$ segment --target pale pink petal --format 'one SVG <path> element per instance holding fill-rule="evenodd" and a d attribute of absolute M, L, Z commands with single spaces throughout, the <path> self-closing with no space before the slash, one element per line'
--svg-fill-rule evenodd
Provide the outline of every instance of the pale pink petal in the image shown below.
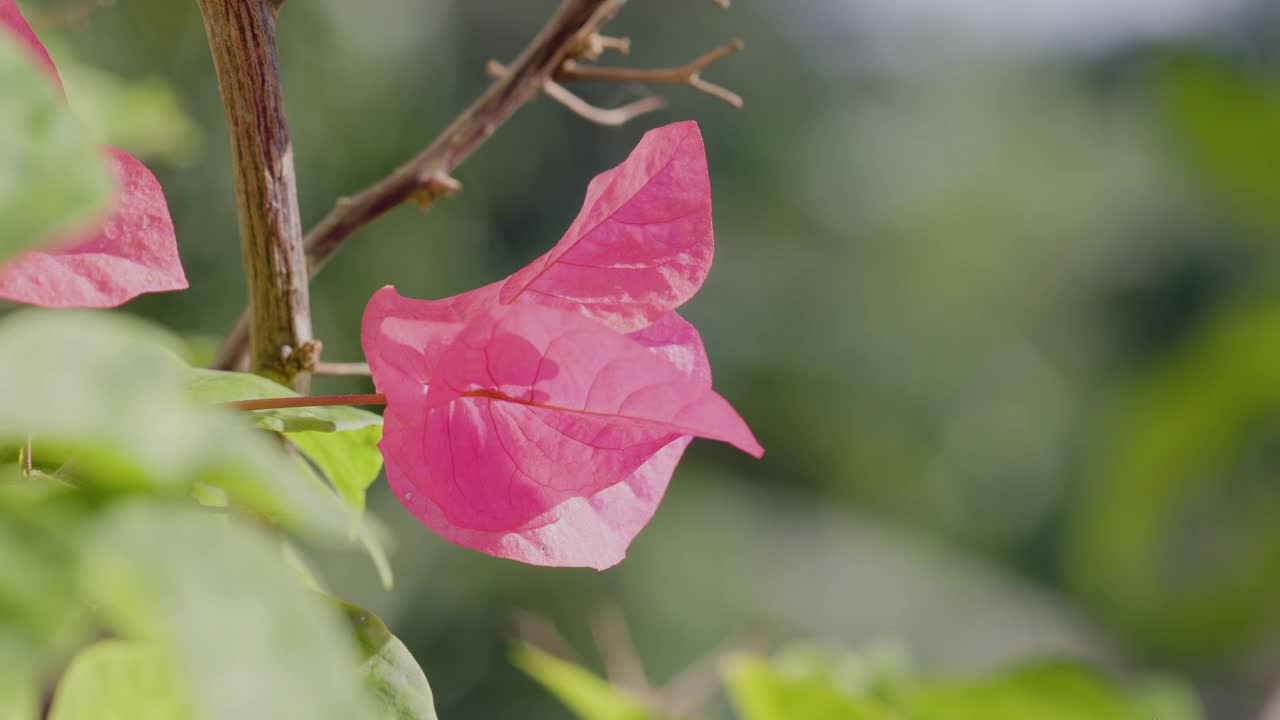
<path fill-rule="evenodd" d="M 756 456 L 763 452 L 738 414 L 710 388 L 704 358 L 685 363 L 683 369 L 672 362 L 674 338 L 696 341 L 696 334 L 676 317 L 658 326 L 650 348 L 580 315 L 531 306 L 496 309 L 468 325 L 442 357 L 430 393 L 407 372 L 383 378 L 388 404 L 382 448 L 392 486 L 411 509 L 420 508 L 419 518 L 448 537 L 460 529 L 485 533 L 524 533 L 549 524 L 548 513 L 570 501 L 589 498 L 633 475 L 662 449 L 688 434 L 727 441 Z M 653 476 L 636 480 L 652 486 Z M 639 513 L 647 517 L 653 509 L 645 506 Z"/>
<path fill-rule="evenodd" d="M 415 492 L 415 475 L 387 465 L 391 488 L 409 510 L 449 542 L 496 556 L 536 565 L 586 567 L 602 570 L 621 562 L 629 545 L 652 517 L 691 438 L 684 435 L 663 448 L 625 480 L 587 497 L 572 497 L 517 529 L 489 531 L 458 527 L 421 491 Z M 628 337 L 671 362 L 682 374 L 709 388 L 711 383 L 710 367 L 699 333 L 673 311 L 647 328 Z"/>
<path fill-rule="evenodd" d="M 52 81 L 61 92 L 62 88 L 61 81 L 56 69 L 45 47 L 38 39 L 21 13 L 14 0 L 0 0 L 0 28 L 6 28 L 16 35 L 22 45 L 28 49 L 31 55 L 47 72 Z"/>
<path fill-rule="evenodd" d="M 559 243 L 552 250 L 512 276 L 503 284 L 500 299 L 504 305 L 524 299 L 553 307 L 581 312 L 625 333 L 641 329 L 689 299 L 699 289 L 711 266 L 714 249 L 709 178 L 703 140 L 695 122 L 680 122 L 647 132 L 624 163 L 596 177 L 589 185 L 583 209 Z"/>
<path fill-rule="evenodd" d="M 0 268 L 0 298 L 47 307 L 115 307 L 143 293 L 185 289 L 188 284 L 178 256 L 175 234 L 163 193 L 156 179 L 142 163 L 120 150 L 107 148 L 105 160 L 116 178 L 119 190 L 114 212 L 100 227 L 54 244 L 52 248 L 23 252 Z"/>
<path fill-rule="evenodd" d="M 383 393 L 388 385 L 409 381 L 428 385 L 441 355 L 449 346 L 458 332 L 473 318 L 496 306 L 500 281 L 450 298 L 438 300 L 419 300 L 400 296 L 391 285 L 376 292 L 367 305 L 362 320 L 362 345 L 376 388 Z"/>

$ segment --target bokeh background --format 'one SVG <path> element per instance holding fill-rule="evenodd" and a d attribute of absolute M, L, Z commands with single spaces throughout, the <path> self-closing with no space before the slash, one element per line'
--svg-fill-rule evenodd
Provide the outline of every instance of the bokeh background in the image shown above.
<path fill-rule="evenodd" d="M 417 524 L 380 484 L 371 503 L 395 538 L 396 589 L 385 593 L 363 556 L 320 557 L 324 576 L 344 596 L 378 611 L 416 654 L 432 680 L 442 718 L 567 718 L 566 712 L 508 662 L 518 610 L 551 620 L 594 666 L 589 619 L 603 607 L 623 613 L 650 675 L 660 683 L 728 641 L 780 644 L 803 638 L 842 648 L 894 643 L 930 670 L 978 671 L 1037 656 L 1082 657 L 1119 675 L 1170 671 L 1192 680 L 1215 719 L 1258 717 L 1280 676 L 1280 5 L 1264 0 L 737 0 L 729 11 L 695 0 L 633 0 L 609 30 L 633 38 L 632 66 L 675 65 L 738 36 L 748 47 L 706 73 L 747 98 L 739 112 L 686 88 L 600 84 L 577 89 L 602 105 L 617 105 L 656 90 L 671 97 L 670 108 L 617 130 L 592 126 L 544 97 L 521 111 L 456 172 L 466 191 L 429 212 L 403 207 L 357 235 L 314 284 L 315 323 L 329 361 L 358 360 L 362 304 L 386 283 L 408 296 L 443 297 L 502 277 L 553 245 L 577 211 L 589 178 L 620 161 L 647 127 L 696 118 L 707 140 L 716 210 L 718 261 L 703 291 L 685 309 L 705 337 L 719 390 L 736 404 L 769 451 L 760 463 L 708 442 L 694 443 L 657 515 L 621 566 L 608 571 L 530 568 L 450 546 Z M 306 225 L 425 146 L 486 85 L 485 60 L 513 58 L 556 7 L 555 0 L 290 0 L 280 20 L 280 51 Z M 69 98 L 104 137 L 147 160 L 166 188 L 191 283 L 190 292 L 142 299 L 129 307 L 214 346 L 244 302 L 229 154 L 216 83 L 195 2 L 32 0 L 23 3 L 73 87 Z M 317 391 L 365 391 L 367 380 L 320 380 Z"/>

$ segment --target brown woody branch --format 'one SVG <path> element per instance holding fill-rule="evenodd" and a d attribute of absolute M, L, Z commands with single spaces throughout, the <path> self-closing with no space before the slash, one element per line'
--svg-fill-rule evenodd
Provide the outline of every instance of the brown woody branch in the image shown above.
<path fill-rule="evenodd" d="M 320 347 L 312 337 L 306 258 L 303 247 L 291 142 L 286 120 L 275 41 L 275 12 L 278 6 L 269 0 L 198 0 L 219 82 L 231 144 L 243 258 L 249 287 L 251 320 L 247 325 L 252 369 L 280 382 L 304 388 L 308 366 L 313 363 Z"/>
<path fill-rule="evenodd" d="M 313 277 L 353 233 L 408 200 L 428 208 L 436 198 L 454 193 L 461 187 L 450 174 L 519 108 L 544 92 L 590 120 L 612 126 L 663 106 L 662 98 L 647 98 L 610 111 L 589 105 L 554 80 L 568 66 L 582 69 L 581 60 L 596 59 L 608 49 L 627 54 L 630 40 L 601 35 L 599 31 L 628 0 L 563 0 L 557 12 L 530 44 L 508 68 L 492 62 L 489 69 L 496 81 L 422 152 L 384 178 L 351 197 L 343 198 L 304 238 L 309 272 Z M 666 73 L 647 82 L 667 82 L 672 73 L 682 76 L 680 81 L 732 103 L 733 93 L 702 80 L 698 73 L 710 63 L 742 47 L 736 42 L 679 68 L 660 71 L 633 71 L 641 73 Z M 242 369 L 248 334 L 248 319 L 243 315 L 221 350 L 214 366 L 226 369 Z M 725 7 L 727 1 L 711 0 Z"/>

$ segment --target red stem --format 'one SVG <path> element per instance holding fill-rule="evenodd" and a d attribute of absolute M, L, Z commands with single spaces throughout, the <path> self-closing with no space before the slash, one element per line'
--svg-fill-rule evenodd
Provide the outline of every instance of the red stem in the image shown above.
<path fill-rule="evenodd" d="M 358 405 L 385 405 L 387 401 L 385 394 L 356 394 L 350 395 L 310 396 L 271 398 L 245 400 L 226 403 L 228 407 L 244 411 L 323 406 Z"/>

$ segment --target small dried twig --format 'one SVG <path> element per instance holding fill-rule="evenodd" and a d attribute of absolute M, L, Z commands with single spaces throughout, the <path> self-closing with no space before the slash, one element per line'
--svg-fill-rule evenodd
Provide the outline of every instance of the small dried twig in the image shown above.
<path fill-rule="evenodd" d="M 607 676 L 614 684 L 644 696 L 653 690 L 623 614 L 616 606 L 605 606 L 593 615 L 590 624 L 593 638 L 602 655 Z"/>
<path fill-rule="evenodd" d="M 579 657 L 568 641 L 549 618 L 530 611 L 518 610 L 514 613 L 515 634 L 518 639 L 554 656 L 574 662 L 579 662 Z"/>
<path fill-rule="evenodd" d="M 742 98 L 735 93 L 701 78 L 701 71 L 717 61 L 742 49 L 744 45 L 743 40 L 737 39 L 681 66 L 658 69 L 639 69 L 616 67 L 603 67 L 588 65 L 572 60 L 566 60 L 555 75 L 556 79 L 564 81 L 575 80 L 597 80 L 652 83 L 687 84 L 695 89 L 722 100 L 733 107 L 740 108 L 743 104 Z"/>
<path fill-rule="evenodd" d="M 572 56 L 590 61 L 598 60 L 607 50 L 613 50 L 624 56 L 630 54 L 631 42 L 630 38 L 624 37 L 615 37 L 603 35 L 597 32 L 590 35 L 582 48 L 578 49 Z"/>
<path fill-rule="evenodd" d="M 609 109 L 598 107 L 582 99 L 562 85 L 549 79 L 545 81 L 543 90 L 545 94 L 586 120 L 604 126 L 620 126 L 641 115 L 661 109 L 666 106 L 666 99 L 656 96 L 646 97 L 623 106 Z M 485 69 L 491 77 L 499 78 L 505 76 L 509 70 L 495 60 L 490 60 Z"/>
<path fill-rule="evenodd" d="M 341 377 L 351 377 L 370 376 L 371 372 L 368 363 L 362 362 L 317 362 L 313 369 L 313 374 L 319 375 Z"/>

